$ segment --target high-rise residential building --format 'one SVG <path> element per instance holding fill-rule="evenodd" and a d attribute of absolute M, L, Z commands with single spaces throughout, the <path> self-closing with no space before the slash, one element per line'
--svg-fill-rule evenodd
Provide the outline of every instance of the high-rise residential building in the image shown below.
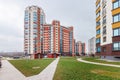
<path fill-rule="evenodd" d="M 120 0 L 96 0 L 96 54 L 99 55 L 110 58 L 111 57 L 113 57 L 120 56 Z"/>
<path fill-rule="evenodd" d="M 53 20 L 51 24 L 47 24 L 45 20 L 45 15 L 44 11 L 40 8 L 36 6 L 30 6 L 28 7 L 27 7 L 25 11 L 24 30 L 24 49 L 25 53 L 30 54 L 31 56 L 31 58 L 41 58 L 45 56 L 43 55 L 48 55 L 50 57 L 54 57 L 60 55 L 69 55 L 69 56 L 74 54 L 75 53 L 74 44 L 73 27 L 68 27 L 62 26 L 60 25 L 60 21 L 56 20 Z"/>
<path fill-rule="evenodd" d="M 93 38 L 89 39 L 88 44 L 88 54 L 95 54 L 96 50 L 96 38 L 95 37 L 91 37 Z"/>
<path fill-rule="evenodd" d="M 73 27 L 67 27 L 61 26 L 60 29 L 60 53 L 62 53 L 62 55 L 70 55 L 74 54 L 74 40 L 73 31 Z"/>
<path fill-rule="evenodd" d="M 36 53 L 37 57 L 40 57 L 40 53 L 44 52 L 43 51 L 43 24 L 47 23 L 46 22 L 45 19 L 45 15 L 43 10 L 40 8 L 36 6 L 30 6 L 26 8 L 25 12 L 24 27 L 24 35 L 25 33 L 24 38 L 24 49 L 25 53 L 30 54 L 32 59 L 33 57 L 34 59 Z"/>
<path fill-rule="evenodd" d="M 82 54 L 82 43 L 83 42 L 80 41 L 76 42 L 76 46 L 75 44 L 76 48 L 75 46 L 76 51 L 75 52 L 77 56 L 78 56 Z"/>
<path fill-rule="evenodd" d="M 80 42 L 82 41 L 77 41 L 75 45 L 75 50 L 76 56 L 81 56 L 85 54 L 86 54 L 86 47 L 85 43 Z"/>
<path fill-rule="evenodd" d="M 86 44 L 84 43 L 82 43 L 82 53 L 80 54 L 85 55 L 86 53 Z"/>

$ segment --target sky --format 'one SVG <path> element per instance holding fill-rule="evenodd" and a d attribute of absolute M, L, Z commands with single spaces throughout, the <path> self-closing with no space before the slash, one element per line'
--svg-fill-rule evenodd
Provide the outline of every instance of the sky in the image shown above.
<path fill-rule="evenodd" d="M 0 0 L 0 52 L 7 52 L 20 51 L 24 51 L 24 12 L 25 8 L 32 5 L 36 5 L 42 8 L 44 11 L 46 15 L 46 19 L 47 23 L 51 23 L 53 19 L 54 20 L 58 20 L 62 23 L 60 24 L 63 25 L 67 27 L 69 26 L 73 26 L 74 28 L 74 37 L 76 40 L 77 41 L 81 41 L 86 43 L 86 47 L 89 39 L 95 36 L 95 0 Z"/>

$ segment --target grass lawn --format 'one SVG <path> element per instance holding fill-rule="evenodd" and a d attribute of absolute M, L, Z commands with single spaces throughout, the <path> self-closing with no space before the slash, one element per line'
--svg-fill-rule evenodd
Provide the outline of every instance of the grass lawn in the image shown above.
<path fill-rule="evenodd" d="M 77 61 L 76 58 L 61 58 L 58 64 L 57 69 L 54 76 L 54 80 L 120 80 L 120 68 L 109 67 L 97 65 L 84 63 L 80 62 Z"/>
<path fill-rule="evenodd" d="M 97 60 L 101 58 L 95 58 L 89 57 L 91 58 L 88 57 L 86 58 L 82 58 L 83 60 L 87 60 L 88 61 L 101 63 L 110 64 L 120 65 L 120 62 L 110 62 L 103 60 Z"/>
<path fill-rule="evenodd" d="M 13 65 L 26 76 L 26 77 L 31 76 L 38 74 L 50 64 L 54 59 L 42 59 L 38 60 L 9 60 L 9 62 Z"/>

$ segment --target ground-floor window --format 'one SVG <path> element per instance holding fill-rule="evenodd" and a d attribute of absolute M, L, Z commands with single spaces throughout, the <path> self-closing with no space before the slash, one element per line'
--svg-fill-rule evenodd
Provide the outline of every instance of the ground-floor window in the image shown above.
<path fill-rule="evenodd" d="M 96 50 L 96 52 L 100 53 L 101 51 L 101 47 L 97 47 Z"/>
<path fill-rule="evenodd" d="M 114 42 L 113 45 L 113 50 L 115 51 L 120 50 L 120 42 Z"/>

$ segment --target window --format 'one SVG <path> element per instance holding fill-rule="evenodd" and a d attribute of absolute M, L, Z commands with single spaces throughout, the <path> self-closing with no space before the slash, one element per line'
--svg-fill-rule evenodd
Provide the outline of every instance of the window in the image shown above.
<path fill-rule="evenodd" d="M 107 34 L 106 33 L 106 27 L 107 26 L 103 27 L 103 35 Z"/>
<path fill-rule="evenodd" d="M 26 29 L 26 30 L 23 31 L 26 33 L 30 32 Z"/>
<path fill-rule="evenodd" d="M 118 29 L 114 29 L 113 32 L 113 36 L 120 36 L 120 28 L 116 28 Z"/>
<path fill-rule="evenodd" d="M 33 28 L 37 28 L 37 24 L 34 23 L 33 26 Z"/>
<path fill-rule="evenodd" d="M 96 41 L 96 43 L 100 43 L 100 38 L 97 38 Z"/>
<path fill-rule="evenodd" d="M 113 43 L 113 50 L 115 51 L 120 50 L 120 42 L 117 42 Z"/>
<path fill-rule="evenodd" d="M 25 19 L 24 17 L 25 22 L 28 22 L 29 20 L 29 14 L 26 10 L 25 12 Z"/>
<path fill-rule="evenodd" d="M 100 3 L 96 6 L 96 10 L 100 7 Z"/>
<path fill-rule="evenodd" d="M 119 14 L 118 14 L 114 16 L 113 17 L 113 23 L 118 22 L 120 19 L 119 18 Z"/>
<path fill-rule="evenodd" d="M 120 7 L 119 6 L 119 2 L 117 1 L 113 3 L 113 9 Z"/>
<path fill-rule="evenodd" d="M 35 17 L 34 15 L 33 20 L 35 23 L 37 20 L 37 16 Z"/>
<path fill-rule="evenodd" d="M 113 4 L 113 9 L 119 8 L 120 6 L 120 0 L 116 0 Z"/>
<path fill-rule="evenodd" d="M 35 34 L 34 33 L 33 38 L 37 39 L 37 35 Z"/>
<path fill-rule="evenodd" d="M 104 0 L 102 1 L 103 5 L 106 3 L 106 0 Z"/>
<path fill-rule="evenodd" d="M 100 19 L 97 23 L 96 21 L 96 26 L 99 26 L 100 24 Z"/>
<path fill-rule="evenodd" d="M 106 42 L 106 37 L 103 37 L 103 42 Z"/>
<path fill-rule="evenodd" d="M 100 34 L 100 29 L 96 31 L 97 36 L 99 34 Z"/>
<path fill-rule="evenodd" d="M 104 5 L 102 13 L 103 16 L 106 15 L 106 7 Z"/>
<path fill-rule="evenodd" d="M 41 25 L 44 24 L 45 24 L 45 17 L 43 13 L 40 17 L 40 21 Z"/>
<path fill-rule="evenodd" d="M 37 30 L 35 29 L 33 29 L 33 33 L 37 33 Z"/>
<path fill-rule="evenodd" d="M 25 23 L 25 28 L 28 28 L 29 26 L 28 22 L 26 25 Z"/>
<path fill-rule="evenodd" d="M 104 52 L 106 52 L 106 47 L 103 47 L 102 50 Z"/>
<path fill-rule="evenodd" d="M 96 17 L 100 16 L 100 10 L 96 15 Z"/>
<path fill-rule="evenodd" d="M 101 24 L 106 24 L 106 17 L 107 16 L 103 17 L 103 23 Z"/>
<path fill-rule="evenodd" d="M 33 21 L 36 22 L 37 20 L 37 12 L 33 12 Z"/>
<path fill-rule="evenodd" d="M 99 52 L 97 53 L 101 52 L 101 48 L 99 47 L 97 47 L 96 50 L 96 52 Z"/>

